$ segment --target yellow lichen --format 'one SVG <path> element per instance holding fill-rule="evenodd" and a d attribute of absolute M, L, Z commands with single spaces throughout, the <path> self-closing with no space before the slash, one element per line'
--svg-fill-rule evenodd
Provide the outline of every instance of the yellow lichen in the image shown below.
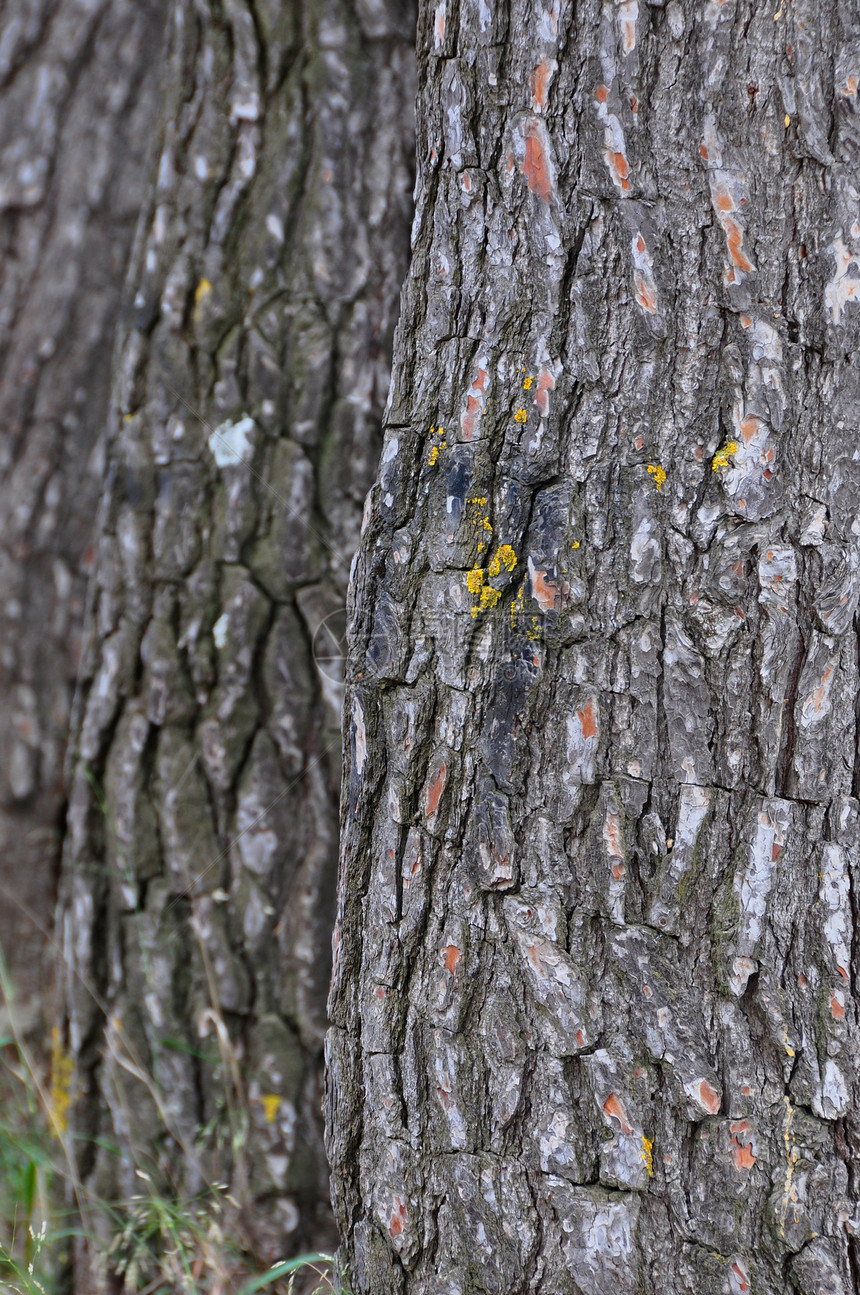
<path fill-rule="evenodd" d="M 527 420 L 527 414 L 526 410 L 521 408 L 514 415 L 514 421 L 520 424 L 524 424 Z"/>
<path fill-rule="evenodd" d="M 437 462 L 439 454 L 439 445 L 434 445 L 430 451 L 428 462 L 429 466 L 434 466 Z"/>
<path fill-rule="evenodd" d="M 467 573 L 467 589 L 471 594 L 476 595 L 480 593 L 484 583 L 484 570 L 476 566 Z"/>
<path fill-rule="evenodd" d="M 501 593 L 490 586 L 486 586 L 481 589 L 480 596 L 481 602 L 480 604 L 482 609 L 486 609 L 495 607 L 501 599 Z"/>
<path fill-rule="evenodd" d="M 731 441 L 716 453 L 712 461 L 712 469 L 716 472 L 719 468 L 730 466 L 729 459 L 737 452 L 738 446 L 736 442 Z"/>
<path fill-rule="evenodd" d="M 199 283 L 195 291 L 194 300 L 194 306 L 195 312 L 199 311 L 203 301 L 207 295 L 211 293 L 212 289 L 211 284 L 207 279 L 203 278 Z"/>
<path fill-rule="evenodd" d="M 658 492 L 662 490 L 662 485 L 666 479 L 666 474 L 661 465 L 648 464 L 647 469 L 648 473 L 653 476 L 655 485 Z"/>
<path fill-rule="evenodd" d="M 263 1104 L 266 1122 L 270 1124 L 274 1122 L 282 1103 L 282 1099 L 280 1095 L 274 1094 L 264 1094 L 261 1099 Z"/>
<path fill-rule="evenodd" d="M 649 1177 L 654 1177 L 653 1162 L 653 1140 L 650 1140 L 642 1133 L 642 1150 L 641 1159 L 644 1161 Z"/>
<path fill-rule="evenodd" d="M 489 576 L 492 578 L 498 576 L 501 572 L 502 565 L 509 573 L 513 570 L 516 564 L 516 553 L 510 545 L 501 545 L 497 551 L 489 567 Z"/>
<path fill-rule="evenodd" d="M 517 614 L 522 612 L 523 608 L 523 603 L 525 588 L 525 579 L 521 585 L 518 592 L 511 605 L 510 619 L 511 629 L 515 628 Z"/>
<path fill-rule="evenodd" d="M 59 1139 L 68 1129 L 68 1116 L 73 1065 L 72 1059 L 63 1047 L 59 1029 L 55 1026 L 52 1031 L 52 1048 L 50 1114 L 55 1134 Z"/>
<path fill-rule="evenodd" d="M 523 383 L 523 387 L 525 390 L 529 390 L 533 384 L 534 379 L 533 376 L 530 376 L 525 379 Z"/>
<path fill-rule="evenodd" d="M 580 548 L 580 541 L 574 541 L 571 546 L 571 549 L 575 550 Z"/>

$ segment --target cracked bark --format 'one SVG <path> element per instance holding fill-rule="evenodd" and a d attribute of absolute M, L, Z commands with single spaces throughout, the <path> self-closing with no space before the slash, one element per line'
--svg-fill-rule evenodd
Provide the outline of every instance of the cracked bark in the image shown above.
<path fill-rule="evenodd" d="M 125 268 L 140 207 L 156 109 L 157 61 L 167 4 L 96 1 L 88 4 L 15 3 L 4 6 L 0 26 L 0 393 L 0 666 L 3 684 L 0 694 L 0 940 L 19 992 L 15 1013 L 24 1027 L 40 1023 L 40 993 L 51 982 L 45 956 L 55 896 L 63 805 L 62 769 L 80 642 L 88 553 L 101 482 L 100 454 L 108 397 L 111 341 L 118 314 Z"/>
<path fill-rule="evenodd" d="M 266 1262 L 332 1237 L 321 1113 L 321 1062 L 336 872 L 342 666 L 318 663 L 341 612 L 364 499 L 378 458 L 394 321 L 409 252 L 414 84 L 414 17 L 409 6 L 383 0 L 265 3 L 176 1 L 169 20 L 156 178 L 147 196 L 132 263 L 133 308 L 116 342 L 107 466 L 82 675 L 72 719 L 75 742 L 59 911 L 67 1045 L 75 1064 L 72 1118 L 84 1198 L 123 1199 L 138 1191 L 137 1167 L 188 1197 L 212 1182 L 229 1183 L 245 1208 L 235 1236 Z M 97 1289 L 81 1244 L 76 1259 L 79 1289 Z"/>
<path fill-rule="evenodd" d="M 860 25 L 855 7 L 837 0 L 755 4 L 443 0 L 420 6 L 417 211 L 379 477 L 372 491 L 352 583 L 340 880 L 328 1041 L 327 1134 L 343 1269 L 357 1295 L 631 1295 L 635 1292 L 849 1294 L 857 1268 L 857 881 L 860 809 L 856 796 L 860 473 L 856 450 L 860 321 L 860 212 L 853 178 L 860 155 Z"/>

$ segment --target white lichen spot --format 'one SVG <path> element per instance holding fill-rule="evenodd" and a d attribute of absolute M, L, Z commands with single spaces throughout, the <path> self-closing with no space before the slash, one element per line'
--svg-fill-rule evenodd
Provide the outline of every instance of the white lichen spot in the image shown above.
<path fill-rule="evenodd" d="M 266 227 L 269 232 L 279 243 L 283 243 L 284 239 L 284 232 L 283 223 L 279 217 L 274 213 L 270 213 L 266 218 Z"/>
<path fill-rule="evenodd" d="M 852 252 L 845 244 L 841 230 L 828 249 L 834 258 L 835 264 L 834 274 L 825 287 L 825 301 L 834 325 L 841 325 L 843 308 L 850 302 L 855 303 L 860 301 L 860 276 L 856 273 L 849 275 L 849 269 L 860 270 L 860 254 Z"/>
<path fill-rule="evenodd" d="M 246 415 L 237 422 L 226 421 L 218 426 L 211 434 L 208 442 L 210 450 L 219 468 L 235 466 L 243 462 L 250 454 L 253 448 L 251 438 L 255 425 L 253 419 Z"/>
<path fill-rule="evenodd" d="M 229 626 L 229 614 L 223 613 L 214 624 L 212 632 L 215 644 L 218 649 L 223 649 L 226 644 Z"/>
<path fill-rule="evenodd" d="M 363 712 L 359 701 L 356 696 L 353 700 L 353 725 L 355 740 L 355 763 L 358 776 L 362 776 L 367 756 L 366 731 Z"/>

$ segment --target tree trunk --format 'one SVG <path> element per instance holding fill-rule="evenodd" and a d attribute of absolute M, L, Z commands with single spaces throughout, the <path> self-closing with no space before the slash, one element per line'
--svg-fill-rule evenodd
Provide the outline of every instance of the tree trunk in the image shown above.
<path fill-rule="evenodd" d="M 645 2 L 440 0 L 419 15 L 418 184 L 413 259 L 398 330 L 380 479 L 373 489 L 353 580 L 346 777 L 328 1088 L 329 1148 L 343 1259 L 355 1295 L 727 1293 L 843 1295 L 860 1288 L 857 1158 L 858 690 L 860 242 L 858 199 L 860 14 L 844 0 Z"/>
<path fill-rule="evenodd" d="M 72 1117 L 83 1190 L 106 1200 L 142 1191 L 137 1169 L 188 1198 L 212 1183 L 228 1183 L 247 1209 L 243 1239 L 265 1262 L 332 1237 L 321 1113 L 321 1062 L 336 872 L 342 666 L 332 658 L 364 498 L 376 467 L 398 294 L 407 263 L 411 196 L 414 16 L 407 3 L 176 1 L 169 27 L 157 178 L 148 197 L 133 263 L 134 311 L 116 349 L 106 496 L 100 529 L 90 630 L 74 722 L 76 741 L 60 902 L 68 1046 L 76 1070 Z"/>
<path fill-rule="evenodd" d="M 54 906 L 63 804 L 62 770 L 79 649 L 88 553 L 102 478 L 100 458 L 108 395 L 111 341 L 118 316 L 124 272 L 144 191 L 143 181 L 156 111 L 157 59 L 167 4 L 129 0 L 24 4 L 13 0 L 0 19 L 0 549 L 0 940 L 21 997 L 16 1005 L 19 1025 L 39 1020 L 39 991 L 51 982 L 44 955 Z"/>

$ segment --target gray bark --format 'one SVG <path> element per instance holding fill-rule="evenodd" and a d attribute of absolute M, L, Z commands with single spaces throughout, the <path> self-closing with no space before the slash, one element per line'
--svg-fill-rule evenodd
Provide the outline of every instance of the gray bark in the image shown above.
<path fill-rule="evenodd" d="M 860 1288 L 858 1186 L 858 721 L 860 213 L 858 209 L 860 13 L 844 0 L 614 2 L 439 0 L 420 10 L 417 212 L 378 481 L 373 487 L 352 585 L 346 775 L 329 1051 L 328 1143 L 344 1270 L 356 1295 L 632 1295 L 636 1293 L 845 1295 Z"/>
<path fill-rule="evenodd" d="M 83 1191 L 107 1200 L 141 1191 L 137 1168 L 188 1198 L 212 1183 L 228 1183 L 243 1209 L 233 1237 L 267 1262 L 332 1237 L 322 1136 L 321 1065 L 336 874 L 341 684 L 334 662 L 319 668 L 315 642 L 340 618 L 365 495 L 378 459 L 393 328 L 407 259 L 412 184 L 414 16 L 407 3 L 176 1 L 169 25 L 157 176 L 149 193 L 132 266 L 134 313 L 119 337 L 114 369 L 108 466 L 89 625 L 73 727 L 76 737 L 61 890 L 62 988 L 75 1075 L 72 1114 Z M 80 1289 L 96 1280 L 77 1256 Z"/>
<path fill-rule="evenodd" d="M 17 1019 L 24 1026 L 39 1021 L 39 993 L 50 985 L 49 959 L 44 957 L 55 898 L 64 797 L 62 771 L 79 649 L 94 514 L 102 486 L 101 454 L 108 395 L 111 343 L 119 309 L 125 268 L 142 199 L 156 105 L 158 57 L 166 3 L 128 0 L 48 3 L 15 0 L 0 6 L 0 537 L 0 939 L 18 988 Z"/>

